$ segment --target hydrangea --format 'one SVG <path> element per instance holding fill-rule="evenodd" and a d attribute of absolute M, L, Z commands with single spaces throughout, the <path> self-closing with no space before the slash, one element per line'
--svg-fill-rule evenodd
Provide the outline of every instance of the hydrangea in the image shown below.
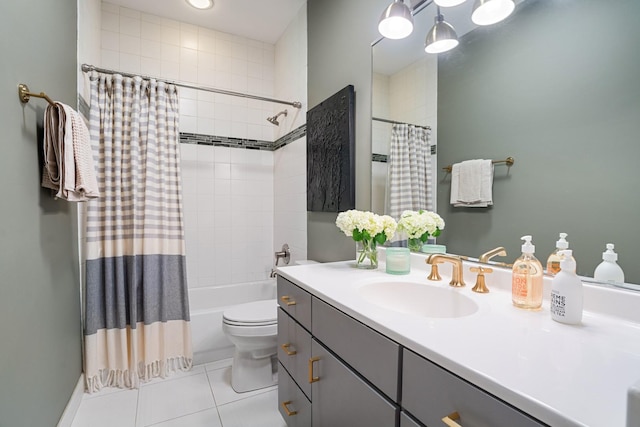
<path fill-rule="evenodd" d="M 350 210 L 339 213 L 336 220 L 336 224 L 344 234 L 352 238 L 356 241 L 369 241 L 370 239 L 379 244 L 383 244 L 394 236 L 397 226 L 396 221 L 391 217 L 387 215 L 378 215 L 367 211 Z"/>
<path fill-rule="evenodd" d="M 417 211 L 405 210 L 401 216 L 397 228 L 407 233 L 408 238 L 413 239 L 419 239 L 423 242 L 426 242 L 429 236 L 437 237 L 444 228 L 445 224 L 444 221 L 437 213 L 423 210 Z"/>

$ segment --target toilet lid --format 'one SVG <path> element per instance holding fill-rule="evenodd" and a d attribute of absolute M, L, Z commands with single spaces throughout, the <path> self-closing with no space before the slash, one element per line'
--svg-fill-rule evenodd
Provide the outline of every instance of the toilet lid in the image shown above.
<path fill-rule="evenodd" d="M 224 311 L 223 318 L 231 322 L 257 324 L 272 323 L 277 321 L 277 302 L 274 298 L 273 300 L 262 300 L 238 305 Z"/>

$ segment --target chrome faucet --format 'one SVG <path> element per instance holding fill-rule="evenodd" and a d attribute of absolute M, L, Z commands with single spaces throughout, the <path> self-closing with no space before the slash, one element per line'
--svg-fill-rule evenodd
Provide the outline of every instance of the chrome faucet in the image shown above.
<path fill-rule="evenodd" d="M 288 244 L 284 243 L 282 247 L 281 251 L 277 251 L 274 253 L 275 257 L 275 266 L 271 270 L 269 278 L 275 278 L 277 275 L 277 267 L 280 259 L 283 259 L 284 264 L 289 264 L 290 260 L 290 252 Z"/>
<path fill-rule="evenodd" d="M 452 264 L 452 278 L 448 285 L 455 287 L 461 287 L 466 286 L 463 277 L 463 261 L 458 257 L 453 255 L 441 254 L 432 254 L 426 259 L 426 263 L 432 265 L 432 271 L 429 280 L 440 280 L 437 268 L 437 264 L 448 262 Z"/>
<path fill-rule="evenodd" d="M 496 256 L 507 256 L 507 253 L 504 247 L 498 247 L 489 251 L 488 251 L 480 256 L 479 261 L 479 262 L 483 263 L 487 263 L 491 260 L 490 259 Z"/>

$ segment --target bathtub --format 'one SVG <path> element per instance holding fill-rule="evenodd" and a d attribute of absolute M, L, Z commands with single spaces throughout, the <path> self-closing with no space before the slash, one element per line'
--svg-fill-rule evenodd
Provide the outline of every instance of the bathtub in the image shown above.
<path fill-rule="evenodd" d="M 234 351 L 234 346 L 227 338 L 222 329 L 222 318 L 224 310 L 233 305 L 260 300 L 276 299 L 276 279 L 269 279 L 264 281 L 196 288 L 189 289 L 190 312 L 194 358 L 194 364 L 202 364 L 233 357 Z"/>

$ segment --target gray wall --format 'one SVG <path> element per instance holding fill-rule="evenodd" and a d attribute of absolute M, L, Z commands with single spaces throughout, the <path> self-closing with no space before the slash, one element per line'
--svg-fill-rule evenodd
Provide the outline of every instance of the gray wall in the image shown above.
<path fill-rule="evenodd" d="M 39 184 L 40 174 L 37 145 L 37 133 L 41 131 L 43 113 L 46 101 L 33 98 L 24 108 L 17 98 L 17 85 L 21 82 L 27 83 L 32 91 L 44 91 L 54 98 L 71 105 L 76 104 L 76 0 L 36 0 L 32 1 L 4 1 L 0 3 L 0 37 L 2 61 L 0 68 L 0 128 L 2 132 L 2 153 L 0 161 L 3 188 L 0 212 L 0 427 L 54 426 L 58 421 L 81 374 L 81 351 L 80 302 L 72 209 L 76 206 L 63 201 L 54 201 Z"/>
<path fill-rule="evenodd" d="M 377 24 L 379 17 L 389 0 L 308 0 L 307 8 L 308 46 L 308 97 L 309 109 L 313 107 L 348 84 L 353 84 L 356 94 L 356 209 L 369 210 L 371 201 L 371 93 L 372 83 L 371 60 L 371 45 L 379 36 L 377 32 Z M 335 224 L 337 214 L 329 213 L 308 212 L 307 228 L 308 248 L 308 258 L 323 262 L 355 258 L 355 243 L 339 231 Z"/>
<path fill-rule="evenodd" d="M 450 177 L 441 172 L 438 187 L 438 211 L 446 221 L 446 228 L 438 242 L 446 244 L 451 252 L 476 256 L 493 247 L 506 246 L 511 262 L 519 255 L 522 234 L 533 234 L 537 257 L 543 261 L 554 248 L 559 232 L 566 231 L 581 274 L 592 275 L 607 242 L 614 242 L 628 281 L 640 283 L 640 265 L 634 261 L 640 227 L 637 223 L 640 201 L 637 187 L 640 182 L 640 49 L 639 2 L 635 0 L 580 0 L 548 1 L 527 0 L 507 22 L 492 28 L 476 30 L 466 35 L 458 49 L 440 57 L 438 91 L 438 158 L 441 165 L 477 158 L 501 159 L 512 155 L 517 161 L 510 171 L 504 166 L 495 166 L 494 205 L 491 209 L 460 209 L 449 206 Z"/>

